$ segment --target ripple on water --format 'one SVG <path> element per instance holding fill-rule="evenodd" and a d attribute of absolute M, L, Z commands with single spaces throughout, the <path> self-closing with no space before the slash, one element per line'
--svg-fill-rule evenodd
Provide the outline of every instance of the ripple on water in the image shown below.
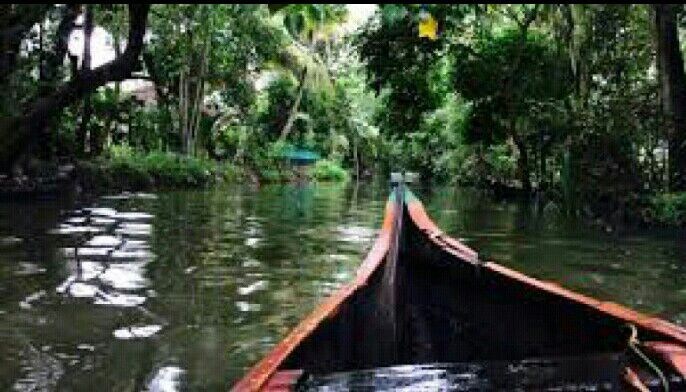
<path fill-rule="evenodd" d="M 242 312 L 257 312 L 261 310 L 261 304 L 257 303 L 252 303 L 245 301 L 236 301 L 235 304 L 238 309 Z"/>
<path fill-rule="evenodd" d="M 97 235 L 92 238 L 86 242 L 86 247 L 116 247 L 122 244 L 122 240 L 117 237 L 109 235 Z"/>
<path fill-rule="evenodd" d="M 90 226 L 74 226 L 66 224 L 60 224 L 58 227 L 49 231 L 49 234 L 62 235 L 72 236 L 75 235 L 92 234 L 105 232 L 102 227 Z"/>
<path fill-rule="evenodd" d="M 104 305 L 118 307 L 134 307 L 142 305 L 147 299 L 147 297 L 139 295 L 124 293 L 114 291 L 111 293 L 107 293 L 99 290 L 99 294 L 94 302 L 97 305 Z"/>
<path fill-rule="evenodd" d="M 140 212 L 124 212 L 108 207 L 93 207 L 73 211 L 67 221 L 73 222 L 70 226 L 60 225 L 60 234 L 73 235 L 86 233 L 91 234 L 90 238 L 75 237 L 75 243 L 82 242 L 81 246 L 62 248 L 62 253 L 67 259 L 67 267 L 71 274 L 55 289 L 58 293 L 72 298 L 91 299 L 93 304 L 118 307 L 133 307 L 141 305 L 148 299 L 143 290 L 148 289 L 151 283 L 145 276 L 147 263 L 153 259 L 154 255 L 150 250 L 148 239 L 152 230 L 151 225 L 142 221 L 149 220 L 153 215 Z M 98 230 L 91 230 L 93 221 L 100 218 Z M 89 214 L 85 219 L 77 219 L 78 214 Z M 101 233 L 106 230 L 111 234 Z"/>
<path fill-rule="evenodd" d="M 65 257 L 74 258 L 78 255 L 79 258 L 107 258 L 114 249 L 115 248 L 100 247 L 96 248 L 84 247 L 70 247 L 68 248 L 63 248 L 62 253 Z"/>
<path fill-rule="evenodd" d="M 139 339 L 144 338 L 148 338 L 153 336 L 162 330 L 162 325 L 138 325 L 121 328 L 113 331 L 113 336 L 118 339 L 123 340 Z"/>
<path fill-rule="evenodd" d="M 46 268 L 41 267 L 34 263 L 26 262 L 19 262 L 14 272 L 14 276 L 26 276 L 42 274 L 46 272 Z"/>
<path fill-rule="evenodd" d="M 135 199 L 156 200 L 157 196 L 154 194 L 138 192 L 137 193 L 125 192 L 115 195 L 110 195 L 102 196 L 101 199 L 106 200 L 124 200 Z"/>
<path fill-rule="evenodd" d="M 331 254 L 327 256 L 329 257 L 329 259 L 333 261 L 346 261 L 350 260 L 350 256 L 349 255 L 341 254 Z"/>
<path fill-rule="evenodd" d="M 259 260 L 251 258 L 246 258 L 248 259 L 241 261 L 241 266 L 245 268 L 259 268 L 263 265 L 262 264 Z"/>
<path fill-rule="evenodd" d="M 105 269 L 99 277 L 102 282 L 113 288 L 121 290 L 132 290 L 141 289 L 149 286 L 150 283 L 148 279 L 144 277 L 146 262 L 129 262 L 131 263 L 110 264 L 107 269 Z"/>
<path fill-rule="evenodd" d="M 130 261 L 141 260 L 150 260 L 155 256 L 152 252 L 146 249 L 127 249 L 123 250 L 115 250 L 111 253 L 111 257 L 113 261 L 118 261 L 118 262 L 126 260 Z"/>
<path fill-rule="evenodd" d="M 23 300 L 19 303 L 20 308 L 25 309 L 30 309 L 32 308 L 32 304 L 37 301 L 46 296 L 46 294 L 47 294 L 45 290 L 40 290 L 36 292 L 29 295 Z"/>
<path fill-rule="evenodd" d="M 91 224 L 95 226 L 112 226 L 116 224 L 117 220 L 111 218 L 97 217 L 93 217 L 90 221 Z"/>
<path fill-rule="evenodd" d="M 129 237 L 147 237 L 151 235 L 151 227 L 149 224 L 141 223 L 122 223 L 115 229 L 115 233 L 122 236 Z"/>
<path fill-rule="evenodd" d="M 262 238 L 254 237 L 249 237 L 245 239 L 244 244 L 249 247 L 254 248 L 258 248 L 262 240 L 260 239 Z"/>
<path fill-rule="evenodd" d="M 63 289 L 58 288 L 58 292 L 64 293 L 69 295 L 75 298 L 95 298 L 99 291 L 99 289 L 95 286 L 90 284 L 79 282 L 75 282 L 70 284 Z"/>
<path fill-rule="evenodd" d="M 111 208 L 95 207 L 92 207 L 88 208 L 84 208 L 83 210 L 89 213 L 93 216 L 105 217 L 112 218 L 116 216 L 118 212 L 115 209 Z"/>
<path fill-rule="evenodd" d="M 183 379 L 186 372 L 182 368 L 175 366 L 166 366 L 158 369 L 152 376 L 147 385 L 147 392 L 173 392 L 181 390 L 183 383 Z"/>
<path fill-rule="evenodd" d="M 239 295 L 246 296 L 258 291 L 262 291 L 268 288 L 268 281 L 264 280 L 260 280 L 258 281 L 253 283 L 249 285 L 241 287 L 238 288 L 237 291 Z"/>
<path fill-rule="evenodd" d="M 46 352 L 43 352 L 30 345 L 19 354 L 21 358 L 20 362 L 22 366 L 22 376 L 14 382 L 13 390 L 18 392 L 51 391 L 55 389 L 59 380 L 65 372 L 61 362 Z"/>
<path fill-rule="evenodd" d="M 341 241 L 356 243 L 367 243 L 371 239 L 375 237 L 377 230 L 368 227 L 360 226 L 339 226 L 337 229 L 338 234 Z"/>
<path fill-rule="evenodd" d="M 143 221 L 152 219 L 154 216 L 150 214 L 142 212 L 116 212 L 113 218 L 117 220 L 126 221 Z"/>

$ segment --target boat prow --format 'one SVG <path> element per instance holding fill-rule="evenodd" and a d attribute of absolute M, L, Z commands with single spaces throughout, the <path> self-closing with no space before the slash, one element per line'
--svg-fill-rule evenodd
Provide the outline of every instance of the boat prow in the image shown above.
<path fill-rule="evenodd" d="M 399 183 L 387 201 L 383 224 L 374 245 L 359 268 L 354 279 L 340 288 L 304 319 L 233 387 L 233 391 L 338 390 L 379 389 L 436 390 L 618 390 L 686 389 L 686 330 L 667 321 L 637 312 L 617 304 L 582 295 L 550 282 L 538 280 L 493 262 L 482 261 L 474 250 L 443 233 L 428 216 L 421 202 Z"/>

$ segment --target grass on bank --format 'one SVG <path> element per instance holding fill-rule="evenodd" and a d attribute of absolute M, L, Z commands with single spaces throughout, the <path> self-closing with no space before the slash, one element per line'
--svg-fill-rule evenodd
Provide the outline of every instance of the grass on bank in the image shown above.
<path fill-rule="evenodd" d="M 125 145 L 113 146 L 101 157 L 79 163 L 79 181 L 86 190 L 111 189 L 125 189 L 129 190 L 159 188 L 189 188 L 204 187 L 226 182 L 242 182 L 256 177 L 263 182 L 287 182 L 295 177 L 295 171 L 281 166 L 264 164 L 253 168 L 242 167 L 228 161 L 217 161 L 207 158 L 193 157 L 171 152 L 154 151 L 150 152 L 142 152 Z M 329 160 L 321 160 L 306 171 L 308 179 L 325 182 L 343 182 L 349 178 L 347 171 L 337 162 Z M 247 174 L 254 173 L 252 177 Z"/>
<path fill-rule="evenodd" d="M 128 146 L 112 146 L 107 153 L 102 156 L 89 161 L 80 162 L 79 166 L 82 183 L 85 187 L 93 189 L 106 188 L 117 188 L 132 189 L 201 187 L 211 185 L 219 182 L 236 180 L 239 171 L 231 164 L 226 162 L 217 162 L 209 159 L 192 157 L 170 152 L 155 151 L 146 153 L 138 151 Z"/>

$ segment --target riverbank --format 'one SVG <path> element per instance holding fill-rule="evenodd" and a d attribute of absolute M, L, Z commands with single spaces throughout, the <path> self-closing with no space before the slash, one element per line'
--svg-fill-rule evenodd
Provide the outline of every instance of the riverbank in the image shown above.
<path fill-rule="evenodd" d="M 173 153 L 154 152 L 146 154 L 136 153 L 78 162 L 76 173 L 76 181 L 83 190 L 89 192 L 98 192 L 108 190 L 126 190 L 130 191 L 147 190 L 201 188 L 228 183 L 250 183 L 256 185 L 263 183 L 276 183 L 306 181 L 345 182 L 350 177 L 345 169 L 335 162 L 322 160 L 310 167 L 294 167 L 287 165 L 271 165 L 267 167 L 258 167 L 240 166 L 231 162 L 191 157 Z"/>
<path fill-rule="evenodd" d="M 504 202 L 520 201 L 530 205 L 538 210 L 551 212 L 557 215 L 566 215 L 580 219 L 586 226 L 597 227 L 609 232 L 628 229 L 671 228 L 686 228 L 686 192 L 655 192 L 629 193 L 622 197 L 576 196 L 572 206 L 567 207 L 564 198 L 560 190 L 554 189 L 544 191 L 535 189 L 530 194 L 523 191 L 521 185 L 515 181 L 506 183 L 498 181 L 456 181 L 455 186 L 473 188 L 479 190 L 487 197 Z"/>
<path fill-rule="evenodd" d="M 275 160 L 262 162 L 258 165 L 238 165 L 233 162 L 194 157 L 168 152 L 139 152 L 129 148 L 116 148 L 97 158 L 58 163 L 33 161 L 22 170 L 0 179 L 0 199 L 37 199 L 49 197 L 71 189 L 90 194 L 98 194 L 125 191 L 154 191 L 174 189 L 201 189 L 223 184 L 252 184 L 281 183 L 311 181 L 328 182 L 346 182 L 353 176 L 337 162 L 324 159 L 311 166 L 292 166 Z M 652 196 L 645 196 L 627 205 L 587 205 L 576 209 L 575 215 L 591 226 L 601 227 L 607 231 L 614 231 L 634 227 L 686 227 L 686 193 L 659 193 Z M 498 200 L 519 200 L 530 203 L 547 211 L 554 211 L 558 214 L 565 214 L 564 201 L 554 191 L 542 192 L 526 195 L 517 185 L 493 182 L 476 184 L 458 184 L 479 189 L 489 197 Z"/>
<path fill-rule="evenodd" d="M 10 175 L 0 176 L 0 198 L 18 199 L 27 198 L 50 198 L 71 189 L 86 193 L 97 194 L 121 191 L 149 191 L 179 189 L 201 189 L 228 183 L 243 183 L 257 185 L 265 183 L 280 183 L 310 181 L 333 182 L 346 182 L 350 177 L 349 172 L 336 162 L 329 160 L 321 160 L 310 166 L 293 166 L 276 160 L 263 162 L 259 165 L 238 165 L 229 161 L 219 161 L 207 158 L 193 157 L 171 152 L 141 152 L 128 148 L 118 147 L 99 157 L 79 160 L 47 161 L 32 160 L 16 170 Z"/>

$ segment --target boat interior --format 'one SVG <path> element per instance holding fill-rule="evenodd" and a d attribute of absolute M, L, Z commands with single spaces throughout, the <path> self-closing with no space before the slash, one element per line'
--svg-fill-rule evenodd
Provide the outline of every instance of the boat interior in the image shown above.
<path fill-rule="evenodd" d="M 304 373 L 303 389 L 317 389 L 325 386 L 329 389 L 393 389 L 425 382 L 447 383 L 455 390 L 484 389 L 484 381 L 492 388 L 517 385 L 526 388 L 556 389 L 563 384 L 595 386 L 600 390 L 615 390 L 626 364 L 638 361 L 627 349 L 631 330 L 623 321 L 592 308 L 498 274 L 474 261 L 461 260 L 427 235 L 410 216 L 406 202 L 399 202 L 391 244 L 384 259 L 363 286 L 358 289 L 295 348 L 281 365 L 279 369 L 301 369 Z M 641 337 L 646 340 L 660 339 L 641 329 Z M 648 371 L 645 377 L 656 385 L 660 382 Z"/>

